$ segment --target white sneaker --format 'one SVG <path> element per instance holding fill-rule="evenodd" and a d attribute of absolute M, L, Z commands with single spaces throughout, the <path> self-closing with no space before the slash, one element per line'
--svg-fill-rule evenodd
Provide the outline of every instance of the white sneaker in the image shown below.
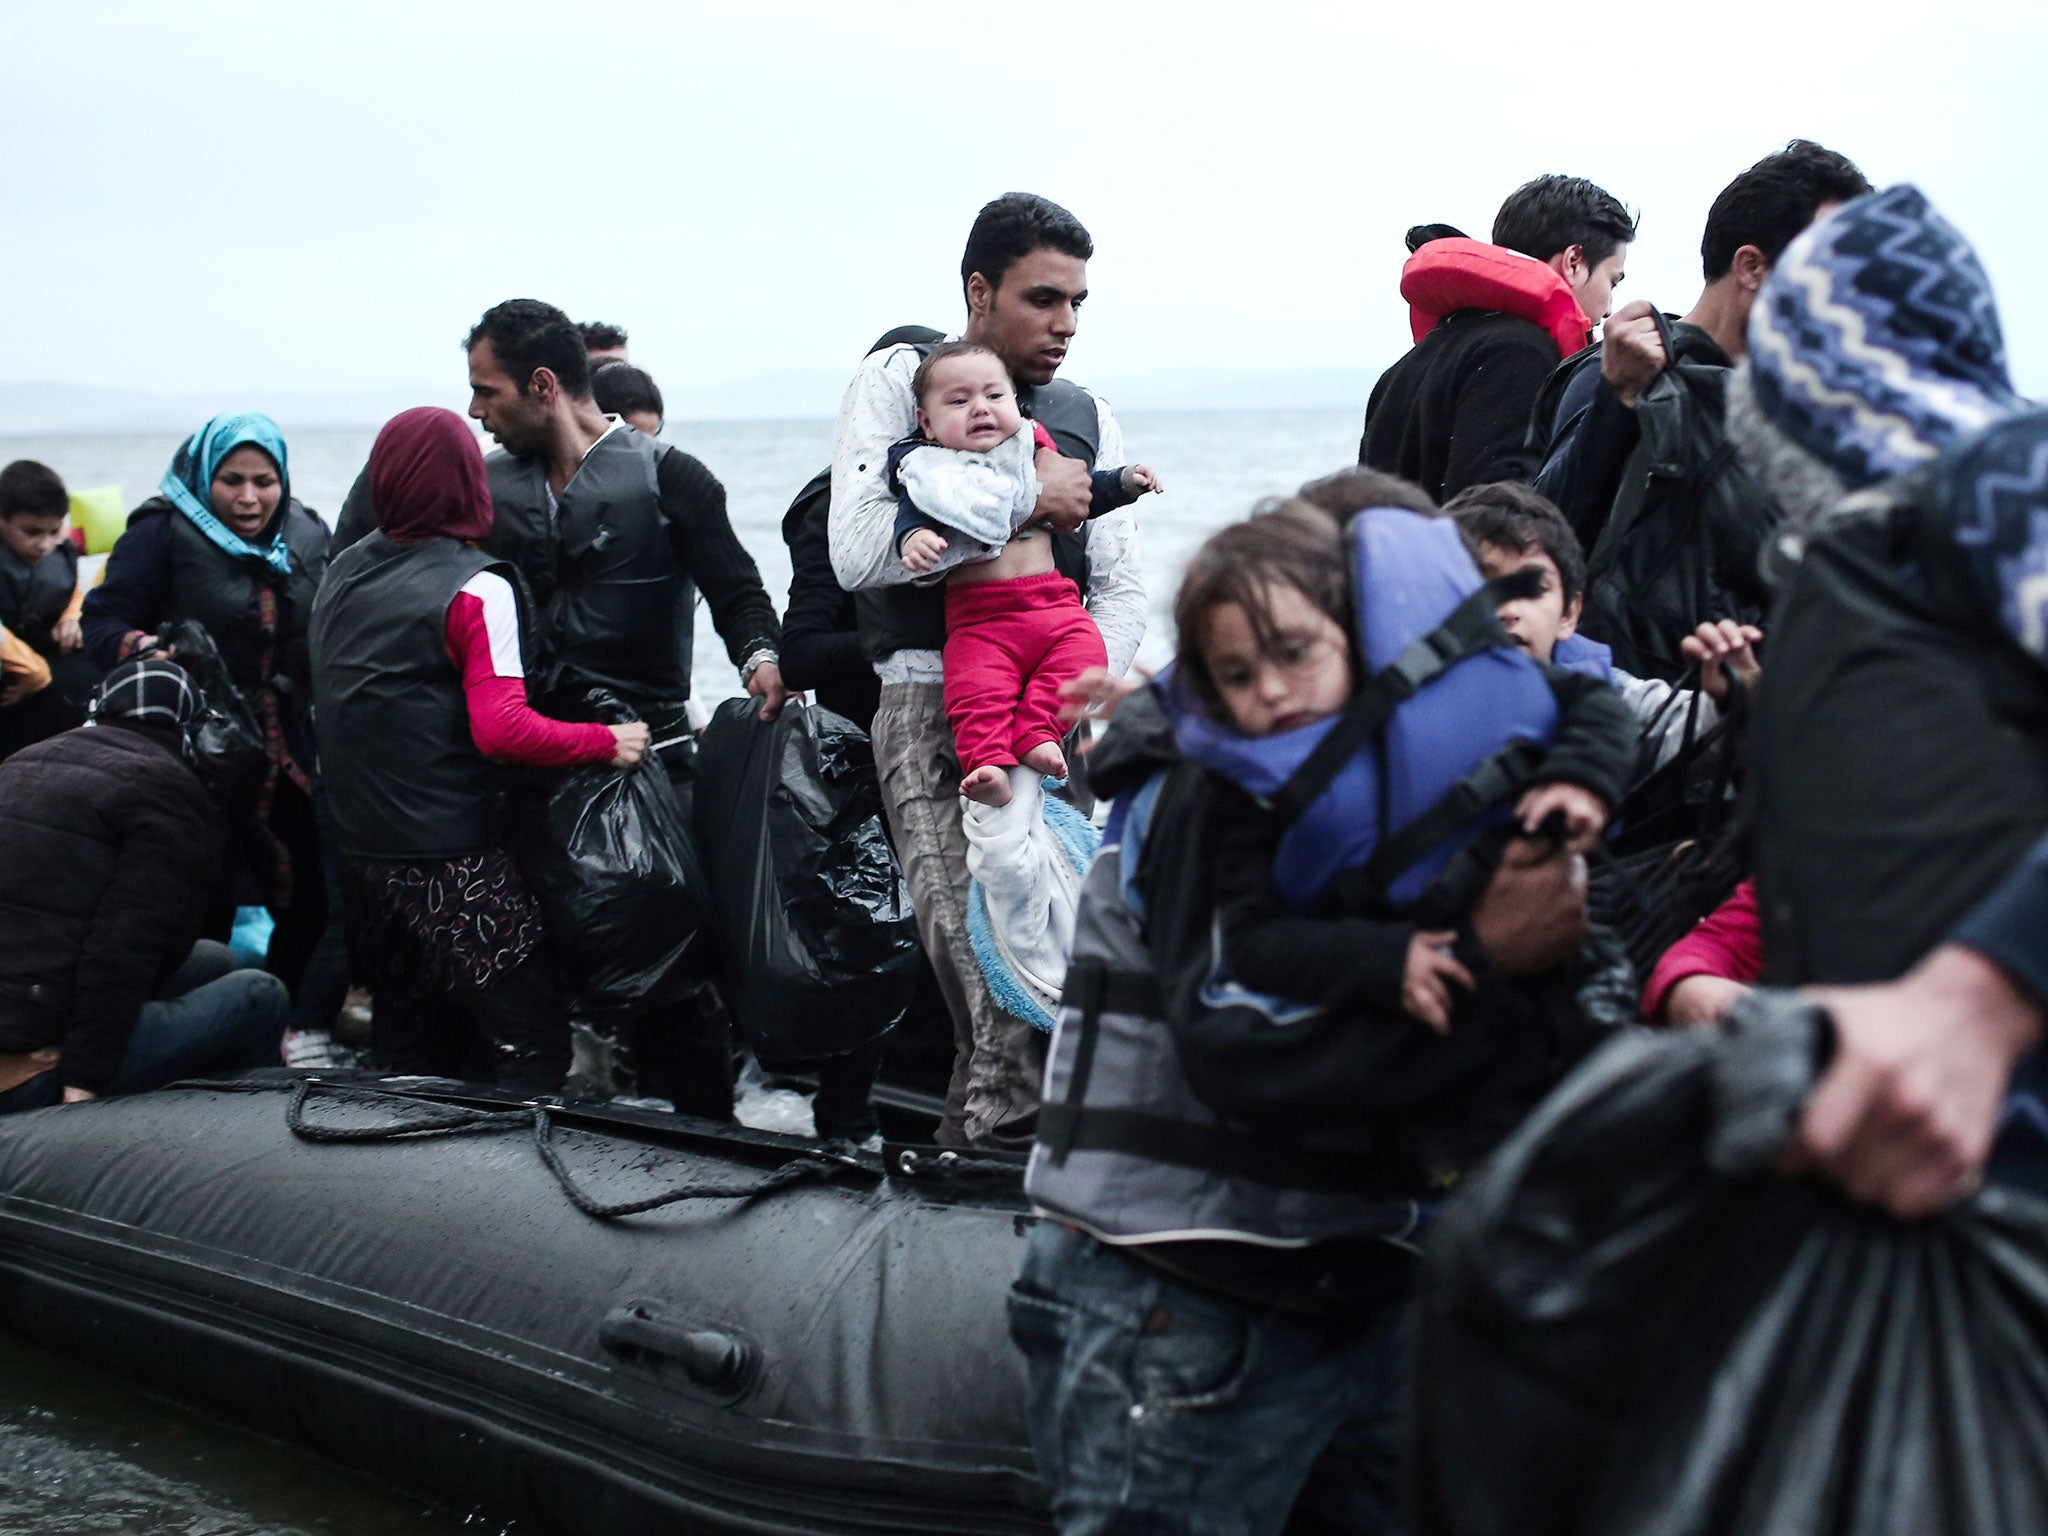
<path fill-rule="evenodd" d="M 282 1037 L 281 1058 L 285 1067 L 297 1069 L 329 1069 L 343 1066 L 344 1062 L 330 1033 L 323 1030 L 287 1030 Z"/>

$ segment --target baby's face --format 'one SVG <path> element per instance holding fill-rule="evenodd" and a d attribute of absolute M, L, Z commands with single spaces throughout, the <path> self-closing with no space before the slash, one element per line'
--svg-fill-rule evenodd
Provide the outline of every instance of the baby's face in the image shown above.
<path fill-rule="evenodd" d="M 944 448 L 987 453 L 1017 432 L 1022 422 L 1010 376 L 998 358 L 988 353 L 970 353 L 943 359 L 931 370 L 918 411 L 919 424 L 926 437 Z"/>

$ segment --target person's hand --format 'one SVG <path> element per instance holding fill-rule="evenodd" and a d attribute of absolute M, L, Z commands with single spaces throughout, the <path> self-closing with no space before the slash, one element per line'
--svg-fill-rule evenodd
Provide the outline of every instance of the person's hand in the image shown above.
<path fill-rule="evenodd" d="M 1604 322 L 1601 373 L 1624 405 L 1633 409 L 1641 393 L 1669 363 L 1656 321 L 1655 305 L 1638 299 L 1625 305 Z"/>
<path fill-rule="evenodd" d="M 1672 986 L 1665 996 L 1662 1012 L 1663 1022 L 1682 1027 L 1699 1027 L 1714 1024 L 1735 1001 L 1751 989 L 1748 984 L 1723 977 L 1701 974 L 1685 976 Z"/>
<path fill-rule="evenodd" d="M 918 574 L 927 574 L 935 568 L 939 558 L 948 547 L 948 541 L 932 530 L 920 528 L 912 531 L 903 539 L 899 557 L 906 568 Z"/>
<path fill-rule="evenodd" d="M 1911 1221 L 1933 1215 L 1976 1190 L 1990 1151 L 2011 1069 L 2042 1035 L 2042 1009 L 1990 961 L 1960 945 L 1943 945 L 1896 982 L 1865 986 L 1809 989 L 1805 994 L 1829 1010 L 1835 1023 L 1836 1051 L 1832 1062 L 1806 1103 L 1798 1130 L 1794 1165 L 1814 1168 L 1859 1200 Z"/>
<path fill-rule="evenodd" d="M 1508 976 L 1533 974 L 1554 968 L 1579 951 L 1587 932 L 1584 861 L 1550 839 L 1514 838 L 1506 845 L 1500 865 L 1473 907 L 1470 924 L 1493 969 Z"/>
<path fill-rule="evenodd" d="M 1041 448 L 1035 453 L 1034 466 L 1040 489 L 1034 511 L 1034 520 L 1049 523 L 1055 530 L 1070 531 L 1080 527 L 1088 518 L 1091 502 L 1091 485 L 1088 470 L 1081 461 Z"/>
<path fill-rule="evenodd" d="M 28 680 L 25 675 L 17 673 L 0 674 L 0 708 L 6 708 L 19 702 L 28 693 Z"/>
<path fill-rule="evenodd" d="M 1559 814 L 1564 820 L 1566 848 L 1575 853 L 1586 853 L 1596 844 L 1607 823 L 1608 810 L 1600 798 L 1581 786 L 1565 783 L 1542 783 L 1534 786 L 1524 793 L 1517 805 L 1516 816 L 1524 831 L 1535 835 L 1550 816 Z"/>
<path fill-rule="evenodd" d="M 1753 689 L 1761 674 L 1761 666 L 1753 647 L 1764 638 L 1761 628 L 1725 619 L 1701 623 L 1694 632 L 1681 640 L 1680 647 L 1686 658 L 1699 666 L 1702 690 L 1717 703 L 1725 702 L 1729 691 L 1724 666 L 1731 670 L 1746 689 Z"/>
<path fill-rule="evenodd" d="M 1457 936 L 1451 931 L 1417 931 L 1409 941 L 1402 980 L 1402 1005 L 1405 1011 L 1439 1035 L 1449 1034 L 1453 1004 L 1452 985 L 1470 992 L 1476 984 L 1469 971 L 1449 952 Z"/>
<path fill-rule="evenodd" d="M 156 635 L 138 630 L 131 631 L 124 637 L 119 653 L 122 659 L 130 659 L 140 656 L 150 656 L 169 661 L 175 657 L 175 648 L 161 643 Z"/>
<path fill-rule="evenodd" d="M 1147 466 L 1140 465 L 1131 467 L 1125 471 L 1130 484 L 1142 493 L 1163 493 L 1163 486 L 1156 473 Z"/>
<path fill-rule="evenodd" d="M 67 1105 L 91 1101 L 97 1097 L 94 1092 L 74 1086 L 68 1086 L 63 1089 L 62 1103 Z"/>
<path fill-rule="evenodd" d="M 1150 669 L 1134 665 L 1125 675 L 1118 676 L 1105 666 L 1092 667 L 1059 685 L 1058 696 L 1061 701 L 1058 717 L 1065 724 L 1075 724 L 1085 719 L 1110 720 L 1124 700 L 1150 680 L 1152 673 Z"/>
<path fill-rule="evenodd" d="M 650 728 L 645 722 L 636 721 L 607 727 L 613 735 L 615 748 L 611 761 L 613 767 L 630 768 L 636 765 L 645 757 L 651 742 Z"/>
<path fill-rule="evenodd" d="M 78 617 L 67 617 L 59 620 L 52 626 L 52 635 L 59 648 L 60 652 L 69 653 L 79 650 L 83 643 L 82 625 Z"/>
<path fill-rule="evenodd" d="M 766 720 L 775 719 L 787 701 L 803 702 L 803 694 L 792 692 L 785 687 L 777 662 L 764 660 L 754 670 L 746 682 L 746 693 L 763 700 L 759 718 Z"/>

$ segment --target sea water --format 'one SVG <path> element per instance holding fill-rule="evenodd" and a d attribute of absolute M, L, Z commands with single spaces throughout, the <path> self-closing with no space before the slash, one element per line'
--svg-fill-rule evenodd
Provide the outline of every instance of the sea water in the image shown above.
<path fill-rule="evenodd" d="M 203 1418 L 136 1390 L 119 1378 L 24 1346 L 0 1333 L 0 1532 L 13 1536 L 449 1536 L 454 1532 L 496 1533 L 500 1527 L 363 1481 L 301 1450 Z M 1353 412 L 1131 414 L 1122 420 L 1130 457 L 1157 470 L 1167 494 L 1139 502 L 1140 548 L 1152 620 L 1140 660 L 1156 665 L 1171 654 L 1169 610 L 1185 559 L 1209 532 L 1248 513 L 1258 500 L 1355 461 L 1359 416 Z M 664 437 L 704 461 L 726 486 L 731 519 L 779 609 L 786 601 L 790 569 L 780 521 L 792 497 L 828 459 L 833 424 L 823 419 L 782 422 L 675 422 Z M 118 484 L 129 507 L 151 495 L 180 441 L 175 435 L 0 437 L 0 464 L 23 457 L 45 461 L 77 489 Z M 293 493 L 331 521 L 367 456 L 374 428 L 291 432 L 288 442 Z M 739 692 L 737 677 L 700 602 L 695 663 L 695 690 L 709 704 Z M 545 1536 L 522 1523 L 521 1536 Z"/>

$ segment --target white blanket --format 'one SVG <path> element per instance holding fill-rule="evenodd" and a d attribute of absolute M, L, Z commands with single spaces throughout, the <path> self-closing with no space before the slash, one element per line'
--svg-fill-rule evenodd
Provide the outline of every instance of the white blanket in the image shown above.
<path fill-rule="evenodd" d="M 998 551 L 1035 511 L 1039 490 L 1034 468 L 1035 448 L 1032 422 L 1026 420 L 1012 436 L 986 454 L 926 445 L 909 450 L 898 463 L 900 484 L 920 512 L 983 547 L 981 553 Z"/>
<path fill-rule="evenodd" d="M 962 805 L 969 874 L 982 892 L 991 937 L 1003 968 L 1047 1017 L 1058 1008 L 1071 946 L 1082 877 L 1074 853 L 1046 821 L 1042 775 L 1022 765 L 1008 769 L 1014 797 L 1002 808 L 969 801 Z M 1032 1016 L 1002 997 L 998 976 L 989 976 L 1001 1003 L 1026 1017 Z"/>

